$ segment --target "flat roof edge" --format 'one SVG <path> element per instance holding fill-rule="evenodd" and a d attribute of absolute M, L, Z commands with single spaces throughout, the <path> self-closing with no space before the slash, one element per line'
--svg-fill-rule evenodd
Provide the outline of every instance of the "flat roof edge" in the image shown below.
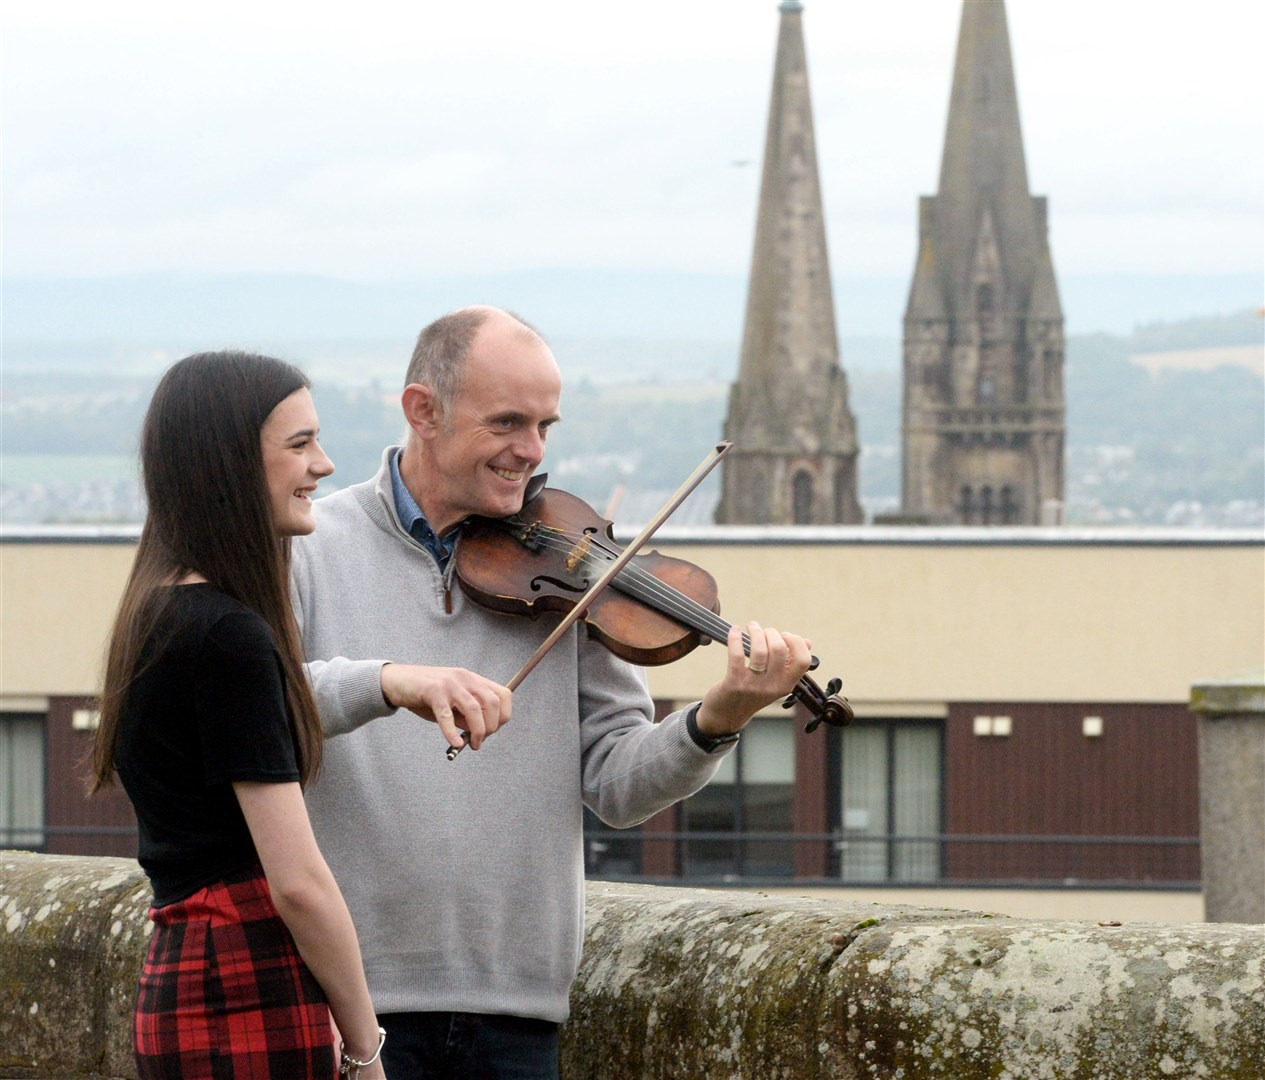
<path fill-rule="evenodd" d="M 832 526 L 666 525 L 655 534 L 652 541 L 704 545 L 745 545 L 938 546 L 1232 546 L 1265 547 L 1265 529 L 1146 526 L 1097 527 L 1068 526 L 1046 527 L 887 526 Z M 140 524 L 123 525 L 0 525 L 0 543 L 134 543 L 140 537 Z M 640 530 L 640 523 L 616 523 L 616 536 L 627 541 Z"/>
<path fill-rule="evenodd" d="M 135 543 L 139 538 L 142 527 L 138 524 L 126 525 L 0 525 L 0 544 L 11 543 L 15 544 L 102 543 L 110 544 Z"/>
<path fill-rule="evenodd" d="M 785 526 L 713 525 L 675 526 L 667 524 L 656 533 L 653 541 L 709 545 L 748 544 L 869 546 L 1177 546 L 1232 546 L 1265 547 L 1265 528 L 1211 528 L 1155 526 L 1090 527 L 1076 526 L 1038 527 L 896 526 Z M 616 535 L 622 539 L 636 535 L 640 525 L 616 523 Z"/>

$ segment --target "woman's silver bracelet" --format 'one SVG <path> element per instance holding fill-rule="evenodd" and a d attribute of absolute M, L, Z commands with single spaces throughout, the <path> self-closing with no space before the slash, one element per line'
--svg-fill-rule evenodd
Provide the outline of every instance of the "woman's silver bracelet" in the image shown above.
<path fill-rule="evenodd" d="M 340 1059 L 339 1075 L 348 1077 L 348 1080 L 357 1080 L 360 1069 L 367 1067 L 377 1061 L 385 1042 L 386 1034 L 385 1029 L 379 1026 L 378 1031 L 379 1040 L 377 1047 L 371 1057 L 365 1060 L 358 1060 L 348 1054 L 345 1048 L 345 1043 L 340 1044 Z"/>

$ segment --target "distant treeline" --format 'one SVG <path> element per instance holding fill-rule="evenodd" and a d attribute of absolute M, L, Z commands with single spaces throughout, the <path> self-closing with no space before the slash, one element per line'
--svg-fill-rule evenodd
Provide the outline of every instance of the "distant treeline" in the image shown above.
<path fill-rule="evenodd" d="M 1140 353 L 1189 350 L 1214 347 L 1257 344 L 1265 342 L 1265 319 L 1259 311 L 1245 309 L 1236 313 L 1225 316 L 1190 318 L 1171 322 L 1153 322 L 1138 326 L 1129 339 L 1130 352 Z"/>
<path fill-rule="evenodd" d="M 1136 521 L 1163 521 L 1171 504 L 1187 500 L 1208 505 L 1265 501 L 1265 382 L 1239 367 L 1152 373 L 1129 361 L 1130 354 L 1260 342 L 1264 322 L 1250 310 L 1229 316 L 1147 325 L 1128 338 L 1103 334 L 1070 338 L 1067 349 L 1068 495 L 1128 510 Z M 563 421 L 551 434 L 547 465 L 556 481 L 600 506 L 620 483 L 628 489 L 674 489 L 723 433 L 729 380 L 715 371 L 704 381 L 689 382 L 637 377 L 641 364 L 629 364 L 629 381 L 618 381 L 620 342 L 609 341 L 582 351 L 596 362 L 594 377 L 571 378 L 563 397 Z M 126 455 L 134 453 L 139 425 L 156 376 L 27 372 L 4 379 L 3 451 L 5 455 Z M 370 476 L 378 466 L 383 445 L 402 438 L 397 378 L 351 382 L 327 376 L 316 383 L 325 446 L 338 467 L 331 483 L 342 486 Z M 861 495 L 868 500 L 892 499 L 900 495 L 900 370 L 865 367 L 849 371 L 850 397 L 861 443 Z M 1112 470 L 1081 472 L 1103 447 L 1114 448 Z M 640 360 L 654 347 L 647 341 L 626 343 Z M 715 367 L 723 367 L 723 347 L 714 343 L 709 354 Z"/>

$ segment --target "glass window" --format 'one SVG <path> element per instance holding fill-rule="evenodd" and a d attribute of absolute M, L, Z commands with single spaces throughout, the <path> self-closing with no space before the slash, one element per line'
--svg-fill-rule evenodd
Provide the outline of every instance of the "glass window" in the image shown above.
<path fill-rule="evenodd" d="M 586 807 L 583 812 L 585 874 L 590 877 L 609 878 L 632 877 L 642 872 L 642 843 L 638 833 L 615 828 L 607 824 Z"/>
<path fill-rule="evenodd" d="M 839 874 L 846 881 L 936 881 L 941 875 L 940 841 L 925 839 L 942 833 L 942 726 L 936 722 L 857 720 L 844 731 L 840 772 L 839 842 Z"/>
<path fill-rule="evenodd" d="M 41 849 L 44 844 L 44 717 L 39 714 L 0 713 L 0 846 L 27 849 Z"/>
<path fill-rule="evenodd" d="M 939 727 L 901 725 L 891 728 L 892 772 L 893 782 L 891 803 L 895 834 L 908 836 L 938 836 L 941 832 L 941 740 Z M 940 843 L 933 841 L 907 841 L 896 844 L 891 854 L 893 872 L 890 876 L 899 881 L 934 881 L 940 877 L 939 857 Z"/>
<path fill-rule="evenodd" d="M 841 876 L 846 880 L 880 881 L 887 879 L 888 845 L 884 838 L 889 834 L 888 732 L 884 726 L 868 724 L 855 720 L 844 732 L 842 755 Z"/>
<path fill-rule="evenodd" d="M 757 717 L 748 724 L 737 747 L 721 764 L 715 777 L 705 788 L 681 804 L 681 831 L 700 835 L 682 842 L 682 874 L 686 877 L 790 877 L 794 869 L 794 844 L 788 839 L 793 830 L 794 755 L 794 723 L 783 717 Z M 742 834 L 777 834 L 760 838 Z"/>

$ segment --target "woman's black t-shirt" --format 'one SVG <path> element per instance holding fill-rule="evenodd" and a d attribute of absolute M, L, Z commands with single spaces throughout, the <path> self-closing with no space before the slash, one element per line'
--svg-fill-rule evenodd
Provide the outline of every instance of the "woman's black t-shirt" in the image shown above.
<path fill-rule="evenodd" d="M 117 772 L 137 814 L 139 829 L 138 860 L 151 880 L 156 907 L 174 902 L 258 860 L 255 848 L 231 784 L 235 781 L 289 782 L 299 780 L 295 747 L 285 705 L 284 676 L 271 632 L 262 616 L 208 584 L 174 586 L 170 605 L 143 651 L 140 666 L 120 716 L 115 756 Z"/>

